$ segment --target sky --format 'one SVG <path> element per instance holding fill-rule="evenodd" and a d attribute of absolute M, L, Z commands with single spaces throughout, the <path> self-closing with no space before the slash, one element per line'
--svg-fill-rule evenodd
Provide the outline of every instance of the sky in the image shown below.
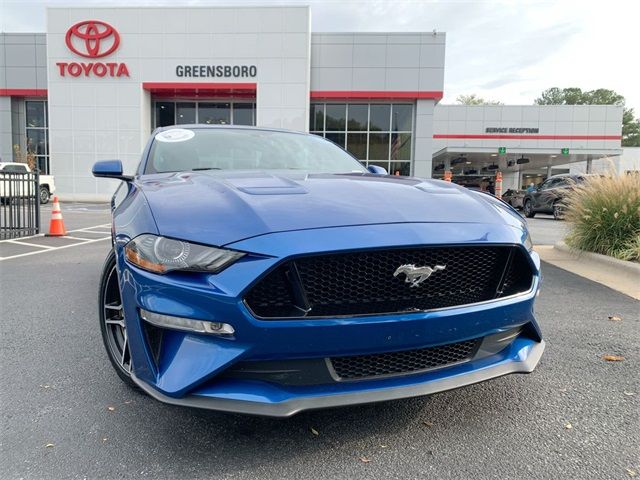
<path fill-rule="evenodd" d="M 138 5 L 142 6 L 221 5 L 310 4 L 312 13 L 312 31 L 340 32 L 355 31 L 446 32 L 445 82 L 443 103 L 455 103 L 458 95 L 474 93 L 485 99 L 497 100 L 507 104 L 532 104 L 542 91 L 550 87 L 579 87 L 585 90 L 600 88 L 612 89 L 625 96 L 628 105 L 640 116 L 640 69 L 638 41 L 638 29 L 640 25 L 640 0 L 574 1 L 419 0 L 287 0 L 283 1 L 211 0 L 0 0 L 0 32 L 45 32 L 45 9 L 47 5 L 99 6 Z"/>

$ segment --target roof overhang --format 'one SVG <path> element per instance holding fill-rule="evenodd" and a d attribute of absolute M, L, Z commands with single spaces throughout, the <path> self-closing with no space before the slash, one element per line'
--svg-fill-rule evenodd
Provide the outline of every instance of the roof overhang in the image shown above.
<path fill-rule="evenodd" d="M 153 94 L 157 97 L 177 98 L 181 97 L 198 98 L 256 98 L 257 83 L 243 83 L 201 82 L 143 82 L 142 87 Z"/>
<path fill-rule="evenodd" d="M 463 157 L 466 161 L 452 165 L 454 169 L 458 167 L 472 166 L 481 168 L 493 164 L 497 164 L 502 172 L 525 170 L 547 167 L 553 167 L 565 164 L 620 156 L 623 149 L 570 149 L 569 155 L 563 155 L 559 153 L 557 148 L 553 149 L 508 148 L 507 153 L 501 155 L 496 153 L 496 147 L 446 147 L 433 154 L 433 166 Z M 529 162 L 521 164 L 515 162 L 521 158 L 529 159 Z M 509 166 L 510 161 L 514 163 Z"/>
<path fill-rule="evenodd" d="M 310 91 L 310 98 L 313 100 L 330 100 L 335 101 L 358 100 L 384 100 L 388 101 L 403 100 L 432 99 L 438 101 L 443 97 L 443 91 Z"/>
<path fill-rule="evenodd" d="M 0 97 L 6 96 L 25 97 L 47 97 L 48 93 L 47 89 L 18 89 L 0 88 Z"/>

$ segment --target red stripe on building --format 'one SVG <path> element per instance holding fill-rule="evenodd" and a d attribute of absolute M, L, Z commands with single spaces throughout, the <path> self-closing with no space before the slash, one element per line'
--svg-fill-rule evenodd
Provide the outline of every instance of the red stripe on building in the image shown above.
<path fill-rule="evenodd" d="M 514 139 L 521 140 L 525 139 L 536 140 L 620 140 L 622 135 L 539 135 L 535 134 L 529 135 L 490 134 L 434 134 L 432 138 L 439 139 Z"/>
<path fill-rule="evenodd" d="M 440 100 L 443 96 L 443 91 L 310 91 L 310 98 L 314 100 L 362 100 L 366 99 L 385 100 L 402 100 L 429 99 Z"/>
<path fill-rule="evenodd" d="M 47 89 L 0 89 L 0 96 L 6 96 L 29 97 L 47 97 L 48 93 Z"/>

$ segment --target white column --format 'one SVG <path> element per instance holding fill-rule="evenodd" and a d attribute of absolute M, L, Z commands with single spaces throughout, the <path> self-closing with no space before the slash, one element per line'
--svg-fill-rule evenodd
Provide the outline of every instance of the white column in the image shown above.
<path fill-rule="evenodd" d="M 9 162 L 13 161 L 12 142 L 13 144 L 12 133 L 11 110 L 11 97 L 7 96 L 0 97 L 0 159 L 4 162 Z"/>
<path fill-rule="evenodd" d="M 519 179 L 520 175 L 518 171 L 512 171 L 510 172 L 504 172 L 503 175 L 503 190 L 502 188 L 503 193 L 510 189 L 519 189 Z"/>
<path fill-rule="evenodd" d="M 416 105 L 416 118 L 414 130 L 414 153 L 412 174 L 417 177 L 432 178 L 432 163 L 433 121 L 433 115 L 435 103 L 434 100 L 417 100 Z"/>
<path fill-rule="evenodd" d="M 588 159 L 586 162 L 586 173 L 588 174 L 592 173 L 592 159 Z"/>

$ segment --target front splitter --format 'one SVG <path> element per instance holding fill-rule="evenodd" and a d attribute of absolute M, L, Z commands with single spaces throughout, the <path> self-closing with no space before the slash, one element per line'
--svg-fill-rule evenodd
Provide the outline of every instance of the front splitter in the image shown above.
<path fill-rule="evenodd" d="M 529 348 L 525 358 L 519 357 L 511 357 L 490 365 L 468 372 L 416 384 L 389 388 L 371 389 L 364 391 L 311 396 L 301 396 L 278 402 L 269 403 L 194 395 L 176 398 L 165 395 L 139 379 L 132 372 L 132 378 L 139 387 L 155 399 L 167 404 L 229 412 L 275 417 L 289 417 L 301 411 L 362 404 L 401 399 L 429 395 L 466 386 L 513 373 L 529 373 L 534 370 L 540 359 L 545 347 L 545 341 L 533 343 Z"/>

